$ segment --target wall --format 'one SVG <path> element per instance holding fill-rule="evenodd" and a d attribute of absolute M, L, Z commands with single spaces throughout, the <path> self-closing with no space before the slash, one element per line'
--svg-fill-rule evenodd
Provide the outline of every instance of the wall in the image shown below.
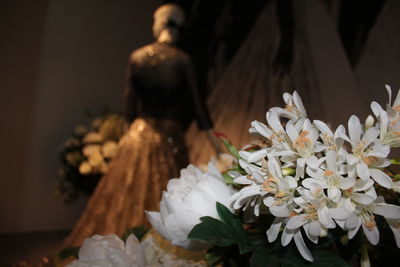
<path fill-rule="evenodd" d="M 74 126 L 84 120 L 86 110 L 96 110 L 107 104 L 115 110 L 121 108 L 125 69 L 128 56 L 132 50 L 151 41 L 151 14 L 158 4 L 156 0 L 135 1 L 131 0 L 116 1 L 106 0 L 53 0 L 45 1 L 4 1 L 0 19 L 5 20 L 0 29 L 1 36 L 7 36 L 7 42 L 1 44 L 1 74 L 0 78 L 1 98 L 1 112 L 8 115 L 2 117 L 1 146 L 3 150 L 0 160 L 3 172 L 0 178 L 0 232 L 43 231 L 69 229 L 78 217 L 84 205 L 84 200 L 66 207 L 53 193 L 56 184 L 58 164 L 57 151 Z"/>

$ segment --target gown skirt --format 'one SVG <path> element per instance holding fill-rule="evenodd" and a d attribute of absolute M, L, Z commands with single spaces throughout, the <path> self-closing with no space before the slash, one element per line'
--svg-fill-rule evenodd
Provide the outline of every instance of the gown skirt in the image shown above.
<path fill-rule="evenodd" d="M 118 154 L 111 164 L 108 172 L 104 175 L 90 198 L 84 211 L 71 233 L 64 242 L 64 246 L 80 246 L 85 239 L 95 234 L 109 234 L 114 233 L 120 236 L 131 227 L 140 226 L 149 226 L 144 210 L 158 211 L 162 193 L 165 189 L 169 179 L 179 177 L 179 171 L 188 164 L 188 158 L 181 123 L 173 119 L 156 119 L 148 117 L 138 117 L 131 125 L 129 129 L 120 141 Z"/>

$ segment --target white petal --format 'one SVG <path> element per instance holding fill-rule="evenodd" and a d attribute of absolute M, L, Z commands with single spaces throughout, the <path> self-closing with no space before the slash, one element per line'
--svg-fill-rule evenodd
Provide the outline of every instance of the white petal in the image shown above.
<path fill-rule="evenodd" d="M 290 211 L 289 210 L 286 206 L 287 205 L 282 205 L 278 206 L 271 206 L 269 210 L 270 210 L 271 214 L 277 217 L 288 217 L 290 215 Z"/>
<path fill-rule="evenodd" d="M 383 203 L 376 205 L 375 209 L 374 209 L 373 213 L 377 214 L 389 219 L 400 219 L 400 207 L 395 205 Z"/>
<path fill-rule="evenodd" d="M 371 151 L 365 154 L 365 156 L 371 156 L 381 158 L 386 158 L 390 152 L 390 147 L 387 145 L 375 144 L 377 145 L 374 145 Z"/>
<path fill-rule="evenodd" d="M 247 161 L 252 162 L 257 162 L 261 160 L 263 158 L 267 156 L 267 151 L 263 149 L 259 150 L 258 150 L 254 152 L 250 152 L 250 154 L 247 158 Z"/>
<path fill-rule="evenodd" d="M 348 126 L 350 138 L 352 144 L 355 144 L 360 142 L 360 138 L 362 131 L 361 125 L 359 120 L 357 116 L 352 115 L 349 120 L 348 122 Z"/>
<path fill-rule="evenodd" d="M 329 127 L 323 122 L 319 120 L 314 120 L 313 122 L 315 126 L 319 129 L 319 131 L 330 136 L 333 136 L 333 134 Z"/>
<path fill-rule="evenodd" d="M 318 244 L 318 240 L 319 236 L 316 236 L 310 235 L 309 230 L 310 226 L 309 228 L 310 224 L 305 224 L 304 226 L 303 224 L 304 231 L 306 234 L 309 240 L 316 244 Z"/>
<path fill-rule="evenodd" d="M 387 221 L 394 235 L 397 247 L 400 248 L 400 222 L 399 220 L 395 220 L 387 219 Z"/>
<path fill-rule="evenodd" d="M 348 231 L 348 238 L 351 239 L 356 235 L 359 230 L 359 229 L 361 225 L 361 219 L 359 219 L 359 218 L 355 216 L 358 220 L 356 222 L 356 227 L 352 228 Z M 346 227 L 348 227 L 347 224 Z"/>
<path fill-rule="evenodd" d="M 390 189 L 392 186 L 392 181 L 390 177 L 388 175 L 381 171 L 377 169 L 370 169 L 370 174 L 371 176 L 377 183 L 383 187 Z"/>
<path fill-rule="evenodd" d="M 393 107 L 400 105 L 400 89 L 397 94 L 395 101 L 394 99 Z M 386 86 L 388 86 L 387 84 Z"/>
<path fill-rule="evenodd" d="M 341 139 L 346 141 L 349 142 L 350 142 L 349 138 L 346 135 L 346 131 L 344 126 L 343 125 L 339 125 L 337 129 L 335 130 L 334 137 L 335 140 Z"/>
<path fill-rule="evenodd" d="M 311 185 L 315 183 L 317 184 L 321 186 L 321 187 L 325 187 L 326 186 L 326 182 L 322 180 L 318 179 L 311 178 L 307 178 L 302 181 L 302 185 L 306 188 L 310 189 L 313 186 Z"/>
<path fill-rule="evenodd" d="M 340 201 L 341 195 L 341 190 L 337 188 L 328 188 L 328 195 L 329 199 L 330 199 L 334 202 L 336 203 Z"/>
<path fill-rule="evenodd" d="M 377 102 L 373 101 L 370 106 L 371 108 L 371 109 L 376 117 L 379 117 L 381 109 L 382 111 L 383 109 Z"/>
<path fill-rule="evenodd" d="M 369 195 L 361 193 L 353 193 L 351 197 L 351 199 L 355 202 L 360 204 L 367 205 L 371 204 L 375 199 L 375 198 Z"/>
<path fill-rule="evenodd" d="M 365 146 L 367 146 L 371 143 L 377 140 L 379 133 L 378 129 L 371 127 L 365 133 L 362 139 L 362 140 L 365 144 Z"/>
<path fill-rule="evenodd" d="M 367 228 L 363 223 L 362 225 L 364 233 L 371 244 L 376 245 L 379 243 L 379 232 L 377 227 L 376 226 L 371 229 Z"/>
<path fill-rule="evenodd" d="M 284 130 L 279 119 L 278 115 L 274 112 L 267 112 L 266 116 L 268 124 L 270 125 L 275 132 L 284 132 Z"/>
<path fill-rule="evenodd" d="M 299 136 L 297 131 L 293 124 L 290 122 L 288 122 L 286 126 L 286 131 L 288 135 L 292 142 L 296 142 L 295 141 L 298 137 Z"/>
<path fill-rule="evenodd" d="M 323 207 L 323 208 L 318 209 L 317 214 L 318 212 L 318 218 L 321 224 L 326 228 L 335 228 L 335 223 L 332 219 L 329 214 L 329 211 L 327 207 Z"/>
<path fill-rule="evenodd" d="M 352 213 L 349 217 L 346 222 L 346 228 L 348 229 L 352 229 L 359 228 L 361 224 L 361 219 L 359 217 Z"/>
<path fill-rule="evenodd" d="M 369 179 L 370 175 L 370 173 L 368 167 L 364 162 L 361 162 L 356 165 L 357 173 L 360 178 L 365 181 Z"/>
<path fill-rule="evenodd" d="M 146 265 L 146 261 L 144 252 L 142 247 L 139 241 L 134 234 L 130 234 L 126 241 L 125 250 L 126 253 L 132 260 L 137 267 L 145 267 Z"/>
<path fill-rule="evenodd" d="M 266 233 L 268 238 L 268 240 L 270 243 L 275 241 L 276 240 L 280 230 L 282 224 L 283 218 L 275 218 L 269 229 L 268 229 Z"/>
<path fill-rule="evenodd" d="M 267 197 L 263 199 L 263 203 L 268 207 L 271 207 L 275 201 L 273 197 L 272 196 L 268 196 L 270 197 Z"/>
<path fill-rule="evenodd" d="M 173 236 L 170 231 L 167 230 L 162 220 L 159 212 L 153 212 L 145 211 L 146 215 L 152 226 L 161 236 L 170 241 L 174 240 L 173 239 Z"/>
<path fill-rule="evenodd" d="M 305 259 L 308 261 L 313 262 L 313 257 L 311 253 L 307 247 L 303 239 L 300 231 L 298 231 L 294 236 L 295 243 L 298 250 L 303 257 Z"/>
<path fill-rule="evenodd" d="M 344 190 L 348 189 L 352 187 L 356 184 L 356 179 L 352 177 L 347 177 L 349 178 L 344 178 L 340 179 L 340 187 L 343 191 Z"/>
<path fill-rule="evenodd" d="M 359 160 L 358 158 L 351 154 L 347 154 L 347 161 L 349 165 L 353 165 L 357 163 Z"/>
<path fill-rule="evenodd" d="M 256 130 L 258 133 L 267 138 L 270 138 L 271 134 L 272 136 L 272 131 L 266 127 L 266 125 L 260 122 L 255 120 L 251 124 Z"/>
<path fill-rule="evenodd" d="M 326 157 L 327 169 L 335 172 L 337 168 L 337 152 L 335 151 L 328 151 Z"/>
<path fill-rule="evenodd" d="M 319 236 L 319 235 L 321 231 L 321 224 L 317 221 L 312 221 L 309 225 L 309 234 L 313 236 Z"/>
<path fill-rule="evenodd" d="M 305 220 L 306 214 L 302 214 L 300 215 L 294 216 L 290 218 L 286 225 L 286 228 L 291 229 L 297 229 L 306 223 L 308 223 L 307 222 L 306 218 Z"/>
<path fill-rule="evenodd" d="M 329 211 L 330 216 L 335 219 L 338 220 L 344 220 L 348 218 L 351 214 L 350 212 L 343 208 L 330 208 Z"/>
<path fill-rule="evenodd" d="M 282 234 L 281 238 L 281 242 L 282 246 L 287 246 L 289 244 L 293 237 L 295 232 L 299 230 L 294 230 L 288 229 L 286 226 Z"/>
<path fill-rule="evenodd" d="M 303 116 L 305 117 L 307 116 L 301 99 L 296 90 L 295 92 L 294 90 L 293 95 L 293 101 L 297 109 L 299 109 Z"/>
<path fill-rule="evenodd" d="M 255 183 L 253 181 L 248 179 L 247 176 L 240 176 L 236 178 L 235 177 L 234 182 L 238 184 L 242 184 L 247 185 Z"/>
<path fill-rule="evenodd" d="M 319 162 L 316 156 L 312 156 L 307 158 L 306 157 L 306 162 L 308 166 L 314 169 L 318 168 L 319 166 Z"/>

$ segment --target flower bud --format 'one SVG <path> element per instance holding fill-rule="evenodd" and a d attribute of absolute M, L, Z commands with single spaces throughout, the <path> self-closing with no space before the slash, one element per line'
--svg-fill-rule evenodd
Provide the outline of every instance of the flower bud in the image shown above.
<path fill-rule="evenodd" d="M 375 122 L 374 118 L 372 117 L 374 116 L 369 115 L 366 120 L 365 123 L 365 127 L 364 125 L 365 130 L 367 130 L 373 126 Z"/>

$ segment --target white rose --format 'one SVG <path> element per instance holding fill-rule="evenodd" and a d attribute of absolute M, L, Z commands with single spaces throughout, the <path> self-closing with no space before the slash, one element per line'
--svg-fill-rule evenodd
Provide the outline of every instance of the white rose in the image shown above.
<path fill-rule="evenodd" d="M 67 267 L 84 267 L 91 266 L 104 267 L 108 266 L 119 267 L 143 267 L 146 265 L 143 250 L 137 238 L 133 235 L 129 236 L 125 245 L 122 240 L 114 234 L 103 236 L 95 235 L 85 240 L 79 252 L 79 259 L 67 265 Z"/>
<path fill-rule="evenodd" d="M 94 154 L 99 154 L 101 153 L 101 149 L 100 145 L 95 145 L 91 144 L 93 145 L 87 145 L 84 147 L 83 148 L 82 153 L 83 151 L 83 155 L 86 155 L 84 156 L 89 157 Z"/>
<path fill-rule="evenodd" d="M 104 157 L 109 158 L 114 158 L 116 156 L 118 149 L 118 144 L 116 142 L 112 141 L 107 141 L 102 147 L 101 149 L 104 156 Z"/>
<path fill-rule="evenodd" d="M 186 169 L 181 170 L 181 177 L 178 179 L 171 179 L 168 183 L 166 193 L 164 190 L 160 206 L 160 212 L 152 212 L 146 211 L 147 217 L 154 228 L 166 239 L 173 243 L 171 244 L 192 250 L 199 250 L 207 248 L 212 244 L 199 241 L 189 240 L 187 237 L 194 226 L 200 222 L 200 217 L 209 216 L 220 220 L 216 210 L 216 202 L 220 202 L 230 209 L 230 199 L 233 193 L 233 189 L 225 183 L 221 175 L 213 164 L 209 163 L 207 173 L 205 173 L 193 165 L 189 165 Z"/>

